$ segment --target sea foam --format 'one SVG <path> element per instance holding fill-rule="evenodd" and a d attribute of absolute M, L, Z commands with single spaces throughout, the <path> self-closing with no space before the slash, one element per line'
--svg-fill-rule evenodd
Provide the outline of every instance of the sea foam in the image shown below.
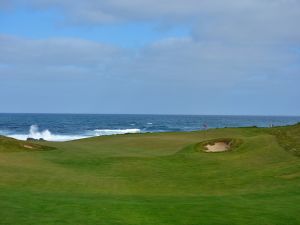
<path fill-rule="evenodd" d="M 113 135 L 120 134 L 135 133 L 139 133 L 142 131 L 139 129 L 98 129 L 94 130 L 94 135 L 97 136 Z"/>
<path fill-rule="evenodd" d="M 38 139 L 42 139 L 48 141 L 58 141 L 56 142 L 75 140 L 97 136 L 115 135 L 120 134 L 135 133 L 139 133 L 142 131 L 139 129 L 96 129 L 92 131 L 87 131 L 83 134 L 79 135 L 63 134 L 54 134 L 52 133 L 47 129 L 40 131 L 38 126 L 36 125 L 31 125 L 28 134 L 3 134 L 6 136 L 21 140 L 26 140 L 29 138 Z"/>
<path fill-rule="evenodd" d="M 85 137 L 86 136 L 78 135 L 68 135 L 56 134 L 52 134 L 48 129 L 41 131 L 40 131 L 38 126 L 36 125 L 31 125 L 28 134 L 12 134 L 6 135 L 6 136 L 21 140 L 27 140 L 27 138 L 40 139 L 41 139 L 49 141 L 58 141 L 58 142 L 62 141 L 66 141 L 80 139 Z"/>

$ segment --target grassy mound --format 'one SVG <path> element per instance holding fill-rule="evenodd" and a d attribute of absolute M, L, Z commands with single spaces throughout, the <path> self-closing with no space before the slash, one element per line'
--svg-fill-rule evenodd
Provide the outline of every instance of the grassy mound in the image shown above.
<path fill-rule="evenodd" d="M 198 224 L 221 225 L 295 225 L 300 224 L 299 210 L 300 200 L 300 157 L 298 157 L 300 125 L 269 128 L 231 128 L 192 132 L 140 134 L 134 134 L 99 137 L 60 143 L 48 142 L 46 144 L 60 151 L 42 151 L 38 154 L 29 149 L 24 150 L 22 145 L 29 142 L 21 142 L 9 139 L 0 142 L 1 149 L 22 149 L 22 151 L 14 152 L 0 151 L 0 224 L 11 225 L 17 224 L 28 225 L 60 225 L 77 224 L 92 225 L 96 224 L 115 225 L 174 225 L 178 224 L 193 225 Z M 231 151 L 227 153 L 213 154 L 204 153 L 202 149 L 205 144 L 222 140 L 230 142 Z M 38 143 L 28 143 L 33 145 Z"/>
<path fill-rule="evenodd" d="M 279 144 L 286 150 L 298 156 L 300 156 L 300 123 L 297 124 L 292 126 L 284 127 L 278 127 L 270 130 L 270 133 L 275 136 L 276 136 L 277 139 Z"/>
<path fill-rule="evenodd" d="M 49 147 L 47 146 L 41 145 L 34 143 L 24 141 L 20 141 L 15 139 L 2 136 L 0 136 L 0 152 L 10 152 L 29 151 L 41 151 L 54 149 L 53 147 Z"/>

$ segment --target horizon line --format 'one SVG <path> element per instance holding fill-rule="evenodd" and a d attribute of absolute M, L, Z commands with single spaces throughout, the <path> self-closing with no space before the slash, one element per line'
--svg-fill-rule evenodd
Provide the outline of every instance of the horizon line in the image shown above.
<path fill-rule="evenodd" d="M 262 117 L 266 116 L 277 117 L 300 117 L 300 115 L 278 115 L 254 114 L 182 114 L 158 113 L 80 113 L 60 112 L 0 112 L 0 114 L 31 114 L 60 115 L 141 115 L 160 116 L 255 116 Z"/>

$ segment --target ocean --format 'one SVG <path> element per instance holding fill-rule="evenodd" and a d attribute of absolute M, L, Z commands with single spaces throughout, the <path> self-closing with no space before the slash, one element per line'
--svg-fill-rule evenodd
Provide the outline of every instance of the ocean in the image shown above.
<path fill-rule="evenodd" d="M 3 135 L 25 141 L 28 137 L 37 139 L 42 138 L 49 141 L 65 141 L 104 135 L 112 135 L 130 133 L 160 132 L 181 131 L 189 131 L 200 130 L 208 128 L 239 127 L 255 126 L 262 127 L 290 125 L 300 122 L 300 116 L 226 116 L 204 115 L 122 115 L 116 114 L 112 115 L 108 114 L 28 114 L 0 113 L 0 135 Z"/>

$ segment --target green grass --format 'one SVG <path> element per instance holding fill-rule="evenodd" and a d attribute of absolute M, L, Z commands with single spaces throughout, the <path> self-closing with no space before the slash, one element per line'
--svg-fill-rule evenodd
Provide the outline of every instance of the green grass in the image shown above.
<path fill-rule="evenodd" d="M 54 150 L 55 148 L 31 142 L 28 142 L 16 140 L 12 138 L 8 138 L 6 137 L 0 136 L 0 152 L 12 152 L 33 151 L 37 151 Z"/>
<path fill-rule="evenodd" d="M 0 224 L 33 225 L 58 225 L 62 224 L 79 225 L 99 224 L 108 225 L 165 225 L 169 224 L 192 225 L 293 225 L 300 224 L 300 142 L 300 125 L 286 127 L 266 128 L 237 128 L 215 129 L 204 131 L 175 133 L 133 134 L 100 137 L 60 143 L 40 142 L 36 143 L 22 142 L 2 137 L 0 139 Z M 199 147 L 212 140 L 230 140 L 234 148 L 230 151 L 219 153 L 207 153 L 199 151 Z M 33 145 L 35 149 L 23 148 L 26 144 Z"/>

